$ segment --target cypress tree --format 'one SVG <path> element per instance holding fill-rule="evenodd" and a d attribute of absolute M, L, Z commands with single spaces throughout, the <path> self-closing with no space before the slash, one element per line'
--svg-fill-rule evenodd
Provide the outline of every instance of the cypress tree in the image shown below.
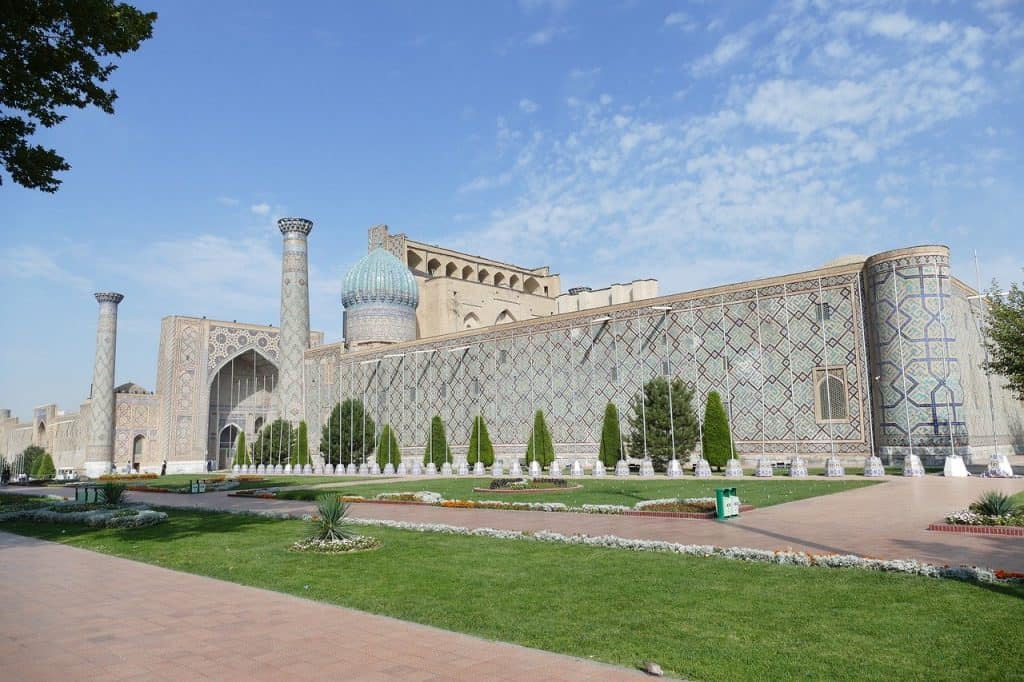
<path fill-rule="evenodd" d="M 50 454 L 44 451 L 37 459 L 35 468 L 31 476 L 36 479 L 52 479 L 56 474 L 54 463 Z"/>
<path fill-rule="evenodd" d="M 609 402 L 606 406 L 600 441 L 599 460 L 607 467 L 615 467 L 621 456 L 621 434 L 618 410 L 614 403 Z"/>
<path fill-rule="evenodd" d="M 21 472 L 29 476 L 34 476 L 40 459 L 45 453 L 44 449 L 38 446 L 30 445 L 22 452 L 21 459 Z"/>
<path fill-rule="evenodd" d="M 554 460 L 554 449 L 552 437 L 545 420 L 543 410 L 537 410 L 532 428 L 527 443 L 526 459 L 527 465 L 536 459 L 542 467 L 548 467 Z"/>
<path fill-rule="evenodd" d="M 245 433 L 241 431 L 236 442 L 236 451 L 233 463 L 235 465 L 243 466 L 248 464 L 247 455 L 247 451 Z"/>
<path fill-rule="evenodd" d="M 336 465 L 361 462 L 373 452 L 375 443 L 375 423 L 366 412 L 361 399 L 349 398 L 343 402 L 335 405 L 327 422 L 321 429 L 320 452 L 326 461 Z"/>
<path fill-rule="evenodd" d="M 294 456 L 295 464 L 302 465 L 310 464 L 311 461 L 308 444 L 308 428 L 307 424 L 304 420 L 299 423 L 294 451 Z"/>
<path fill-rule="evenodd" d="M 452 461 L 450 447 L 447 441 L 444 423 L 439 415 L 435 415 L 431 420 L 429 440 L 424 450 L 424 464 L 428 463 L 432 461 L 439 471 L 444 463 Z"/>
<path fill-rule="evenodd" d="M 467 455 L 468 464 L 475 465 L 478 460 L 488 467 L 492 466 L 494 461 L 494 448 L 488 433 L 487 427 L 482 415 L 477 415 L 473 421 Z"/>
<path fill-rule="evenodd" d="M 671 383 L 672 417 L 669 416 L 669 382 L 663 377 L 656 377 L 645 384 L 641 393 L 636 395 L 631 402 L 632 413 L 629 418 L 630 428 L 630 450 L 634 457 L 643 457 L 645 441 L 644 428 L 646 423 L 646 449 L 656 470 L 666 470 L 668 461 L 673 459 L 673 427 L 674 431 L 675 459 L 685 459 L 696 444 L 698 436 L 697 417 L 692 405 L 693 392 L 681 379 L 675 378 Z"/>
<path fill-rule="evenodd" d="M 377 461 L 382 471 L 390 461 L 396 468 L 401 459 L 401 455 L 396 435 L 390 424 L 385 424 L 382 429 L 380 435 L 376 448 L 377 452 Z"/>
<path fill-rule="evenodd" d="M 278 419 L 262 428 L 253 449 L 253 457 L 256 462 L 269 465 L 288 463 L 294 441 L 294 431 L 289 422 L 283 419 Z"/>
<path fill-rule="evenodd" d="M 732 456 L 734 449 L 731 443 L 731 437 L 728 418 L 719 393 L 712 390 L 708 395 L 704 415 L 702 449 L 704 458 L 713 466 L 720 470 Z"/>

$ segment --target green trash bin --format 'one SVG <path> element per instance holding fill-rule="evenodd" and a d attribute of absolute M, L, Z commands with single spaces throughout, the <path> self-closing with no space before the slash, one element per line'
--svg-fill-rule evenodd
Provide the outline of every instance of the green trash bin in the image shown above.
<path fill-rule="evenodd" d="M 722 519 L 739 516 L 739 508 L 740 504 L 738 495 L 735 487 L 716 489 L 716 513 L 718 519 Z"/>

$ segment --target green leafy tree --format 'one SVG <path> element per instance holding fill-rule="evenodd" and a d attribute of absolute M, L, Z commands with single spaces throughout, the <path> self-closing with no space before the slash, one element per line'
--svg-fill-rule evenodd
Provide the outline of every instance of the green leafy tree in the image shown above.
<path fill-rule="evenodd" d="M 1018 284 L 1012 284 L 1004 297 L 1000 293 L 996 283 L 986 297 L 988 312 L 988 319 L 985 328 L 985 344 L 989 357 L 985 365 L 986 370 L 999 374 L 1007 380 L 1005 387 L 1012 391 L 1018 400 L 1024 400 L 1024 289 Z"/>
<path fill-rule="evenodd" d="M 535 416 L 533 425 L 527 443 L 526 462 L 538 461 L 542 467 L 548 467 L 554 460 L 555 454 L 552 436 L 547 424 L 542 410 L 537 410 Z"/>
<path fill-rule="evenodd" d="M 609 402 L 606 406 L 602 428 L 599 452 L 599 460 L 607 467 L 615 467 L 621 456 L 622 441 L 618 409 L 614 403 Z"/>
<path fill-rule="evenodd" d="M 31 476 L 36 479 L 53 479 L 56 475 L 56 469 L 52 458 L 49 453 L 44 451 L 41 456 L 37 458 L 35 466 Z"/>
<path fill-rule="evenodd" d="M 631 428 L 630 439 L 630 451 L 634 457 L 643 457 L 645 445 L 645 423 L 646 427 L 646 450 L 656 470 L 665 470 L 669 460 L 673 459 L 673 428 L 674 432 L 675 458 L 684 460 L 693 449 L 698 439 L 698 424 L 696 414 L 692 404 L 693 392 L 680 378 L 673 379 L 671 386 L 672 413 L 670 419 L 669 406 L 669 382 L 663 377 L 656 377 L 645 384 L 642 393 L 635 395 L 631 402 L 631 414 L 628 420 Z"/>
<path fill-rule="evenodd" d="M 320 453 L 332 464 L 360 463 L 370 456 L 374 449 L 375 441 L 375 423 L 366 412 L 360 399 L 350 398 L 334 406 L 327 423 L 321 429 Z"/>
<path fill-rule="evenodd" d="M 269 465 L 294 463 L 295 441 L 295 432 L 290 423 L 282 419 L 278 419 L 268 424 L 263 426 L 253 448 L 253 457 L 255 462 Z"/>
<path fill-rule="evenodd" d="M 54 173 L 70 170 L 70 165 L 55 150 L 30 144 L 29 139 L 39 127 L 51 128 L 64 121 L 69 107 L 82 109 L 91 105 L 113 115 L 116 91 L 102 87 L 117 67 L 106 58 L 118 57 L 138 49 L 141 43 L 152 36 L 152 26 L 157 17 L 155 12 L 142 12 L 130 5 L 109 0 L 5 0 L 0 8 L 0 161 L 14 182 L 27 188 L 55 193 L 61 182 Z"/>
<path fill-rule="evenodd" d="M 733 455 L 734 450 L 731 439 L 728 417 L 719 393 L 712 390 L 708 395 L 705 408 L 702 436 L 702 454 L 709 464 L 720 471 Z"/>
<path fill-rule="evenodd" d="M 240 432 L 236 442 L 236 450 L 233 462 L 234 465 L 243 466 L 248 464 L 248 456 L 245 434 L 244 432 Z"/>
<path fill-rule="evenodd" d="M 42 447 L 32 445 L 25 448 L 21 456 L 21 471 L 27 475 L 33 476 L 39 461 L 46 452 Z"/>
<path fill-rule="evenodd" d="M 377 445 L 377 460 L 379 467 L 383 470 L 388 462 L 392 463 L 396 468 L 401 459 L 401 455 L 397 437 L 393 429 L 390 424 L 385 424 L 382 429 Z"/>
<path fill-rule="evenodd" d="M 450 447 L 447 441 L 444 423 L 439 415 L 435 415 L 431 420 L 430 431 L 430 437 L 424 451 L 424 463 L 433 462 L 439 471 L 444 463 L 452 461 Z"/>
<path fill-rule="evenodd" d="M 477 415 L 474 419 L 472 424 L 467 455 L 468 464 L 475 465 L 478 460 L 488 467 L 492 466 L 494 462 L 494 450 L 492 442 L 490 438 L 485 421 L 482 415 Z"/>
<path fill-rule="evenodd" d="M 310 464 L 311 461 L 308 444 L 308 425 L 303 419 L 299 424 L 295 439 L 296 445 L 293 451 L 293 455 L 292 459 L 295 464 L 302 465 Z"/>

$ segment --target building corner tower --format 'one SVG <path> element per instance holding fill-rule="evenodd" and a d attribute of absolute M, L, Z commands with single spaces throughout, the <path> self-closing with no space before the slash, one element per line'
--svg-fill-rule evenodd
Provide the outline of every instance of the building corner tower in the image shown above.
<path fill-rule="evenodd" d="M 97 292 L 95 297 L 99 304 L 99 310 L 93 380 L 90 407 L 90 427 L 85 462 L 86 475 L 92 479 L 112 471 L 114 450 L 115 366 L 118 304 L 125 298 L 122 294 L 113 292 Z"/>
<path fill-rule="evenodd" d="M 280 359 L 278 392 L 279 417 L 295 423 L 303 418 L 303 356 L 309 345 L 310 333 L 307 238 L 313 227 L 312 221 L 300 218 L 283 218 L 277 221 L 283 238 L 279 354 Z"/>

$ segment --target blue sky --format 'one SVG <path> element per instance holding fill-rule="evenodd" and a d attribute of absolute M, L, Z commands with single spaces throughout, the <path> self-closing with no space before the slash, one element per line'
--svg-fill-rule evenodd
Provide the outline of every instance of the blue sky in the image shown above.
<path fill-rule="evenodd" d="M 530 266 L 551 264 L 566 288 L 657 276 L 665 293 L 812 268 L 831 258 L 919 243 L 948 243 L 957 275 L 974 283 L 972 249 L 977 249 L 984 279 L 1021 280 L 1024 202 L 1024 6 L 1018 2 L 691 2 L 549 0 L 378 3 L 192 2 L 140 2 L 160 13 L 153 39 L 123 60 L 112 81 L 120 95 L 115 116 L 80 110 L 38 139 L 56 147 L 73 165 L 55 196 L 3 184 L 0 192 L 3 349 L 0 355 L 0 405 L 26 418 L 34 406 L 53 401 L 72 411 L 88 393 L 95 339 L 95 289 L 125 292 L 120 318 L 117 378 L 154 388 L 160 317 L 176 313 L 277 324 L 280 238 L 273 221 L 283 215 L 307 216 L 317 223 L 310 240 L 312 325 L 333 341 L 341 336 L 340 279 L 365 249 L 367 227 L 382 222 L 419 239 Z"/>

